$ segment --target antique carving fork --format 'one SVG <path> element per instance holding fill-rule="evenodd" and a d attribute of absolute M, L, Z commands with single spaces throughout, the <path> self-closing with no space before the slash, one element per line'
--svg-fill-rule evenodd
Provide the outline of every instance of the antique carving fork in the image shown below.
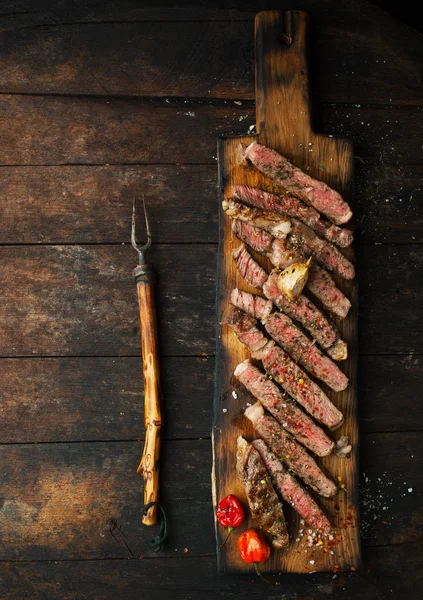
<path fill-rule="evenodd" d="M 158 515 L 157 510 L 160 509 L 163 518 L 162 531 L 158 537 L 160 546 L 166 534 L 166 520 L 162 509 L 158 503 L 159 495 L 159 463 L 162 425 L 161 402 L 157 332 L 157 326 L 154 297 L 155 272 L 146 261 L 146 252 L 151 244 L 151 233 L 144 198 L 143 199 L 144 213 L 147 236 L 147 242 L 142 246 L 136 243 L 136 203 L 134 198 L 133 206 L 131 238 L 132 247 L 138 252 L 139 263 L 132 273 L 137 285 L 138 302 L 140 315 L 144 384 L 144 403 L 145 443 L 141 461 L 137 470 L 144 480 L 144 512 L 142 520 L 143 524 L 150 525 L 157 523 Z"/>

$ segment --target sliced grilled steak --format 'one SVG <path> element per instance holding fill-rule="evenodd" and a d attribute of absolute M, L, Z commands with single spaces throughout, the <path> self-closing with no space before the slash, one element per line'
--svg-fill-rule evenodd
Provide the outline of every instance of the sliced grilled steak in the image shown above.
<path fill-rule="evenodd" d="M 299 322 L 313 337 L 324 349 L 330 349 L 336 342 L 340 341 L 344 344 L 346 352 L 346 344 L 339 339 L 339 333 L 335 328 L 306 296 L 300 295 L 296 301 L 290 302 L 280 291 L 277 284 L 278 271 L 274 269 L 263 286 L 263 291 L 265 296 L 270 300 L 283 312 L 293 319 Z"/>
<path fill-rule="evenodd" d="M 316 419 L 328 427 L 333 430 L 339 428 L 343 422 L 343 414 L 335 407 L 327 396 L 316 383 L 309 378 L 306 374 L 289 356 L 286 352 L 276 345 L 275 346 L 267 347 L 261 358 L 264 368 L 273 378 L 282 387 Z"/>
<path fill-rule="evenodd" d="M 305 203 L 289 193 L 278 195 L 272 194 L 258 188 L 249 187 L 244 185 L 234 185 L 232 188 L 232 194 L 234 198 L 249 205 L 285 215 L 299 219 L 330 242 L 334 243 L 341 247 L 347 247 L 353 242 L 353 235 L 351 230 L 341 228 L 322 219 L 317 211 L 309 205 Z"/>
<path fill-rule="evenodd" d="M 311 256 L 329 270 L 348 280 L 354 279 L 355 273 L 355 269 L 351 262 L 332 244 L 316 235 L 314 231 L 307 226 L 296 219 L 292 219 L 291 224 L 293 228 L 289 237 L 289 242 L 294 248 L 298 249 L 307 256 Z"/>
<path fill-rule="evenodd" d="M 245 244 L 242 244 L 233 251 L 232 255 L 236 262 L 238 270 L 244 279 L 252 286 L 257 288 L 261 288 L 267 279 L 267 273 L 252 257 L 247 250 Z"/>
<path fill-rule="evenodd" d="M 309 275 L 307 283 L 307 287 L 322 304 L 331 312 L 344 319 L 347 315 L 351 306 L 350 301 L 346 297 L 337 287 L 332 277 L 324 268 L 317 264 L 311 264 L 309 271 Z M 283 270 L 295 262 L 305 262 L 306 258 L 302 253 L 292 247 L 287 240 L 275 239 L 272 242 L 270 251 L 266 253 L 273 265 Z"/>
<path fill-rule="evenodd" d="M 270 448 L 295 474 L 320 495 L 324 497 L 333 497 L 337 490 L 335 484 L 324 474 L 315 461 L 307 452 L 289 433 L 285 431 L 273 417 L 265 414 L 263 408 L 259 402 L 247 409 L 244 414 L 252 423 L 259 436 L 267 443 Z"/>
<path fill-rule="evenodd" d="M 270 249 L 266 254 L 274 266 L 281 269 L 284 269 L 296 262 L 306 262 L 307 258 L 301 253 L 292 247 L 287 240 L 278 239 L 274 238 Z M 248 240 L 245 241 L 248 245 Z M 310 267 L 313 268 L 313 263 Z"/>
<path fill-rule="evenodd" d="M 296 167 L 284 157 L 273 150 L 261 145 L 254 141 L 245 149 L 244 158 L 251 163 L 260 171 L 285 189 L 294 194 L 312 206 L 319 212 L 325 215 L 333 222 L 338 225 L 348 222 L 352 216 L 352 212 L 348 204 L 339 193 L 332 189 L 325 183 L 313 178 Z"/>
<path fill-rule="evenodd" d="M 309 275 L 307 285 L 308 288 L 314 295 L 325 307 L 328 310 L 342 319 L 346 317 L 351 307 L 351 303 L 347 297 L 337 288 L 333 279 L 326 270 L 318 265 L 312 265 L 309 271 Z"/>
<path fill-rule="evenodd" d="M 249 245 L 254 250 L 262 254 L 265 254 L 271 250 L 272 243 L 275 238 L 266 231 L 255 226 L 250 223 L 242 221 L 238 219 L 232 219 L 232 230 L 239 239 Z"/>
<path fill-rule="evenodd" d="M 346 279 L 353 279 L 355 273 L 354 266 L 333 244 L 321 238 L 309 227 L 297 219 L 285 220 L 277 213 L 256 208 L 252 208 L 232 200 L 224 200 L 222 204 L 224 209 L 229 216 L 252 224 L 263 229 L 279 239 L 287 238 L 290 245 L 298 249 L 308 257 L 312 256 L 325 267 Z"/>
<path fill-rule="evenodd" d="M 273 308 L 272 302 L 254 294 L 235 288 L 231 294 L 231 303 L 255 318 L 261 320 L 266 319 L 270 314 Z"/>
<path fill-rule="evenodd" d="M 310 300 L 302 294 L 294 301 L 289 301 L 280 291 L 277 284 L 277 277 L 278 273 L 275 269 L 265 281 L 266 271 L 251 257 L 244 243 L 232 253 L 239 271 L 249 284 L 255 287 L 262 287 L 265 297 L 270 300 L 283 312 L 303 325 L 329 354 L 336 360 L 343 360 L 347 358 L 347 344 L 340 339 L 337 331 Z"/>
<path fill-rule="evenodd" d="M 263 356 L 269 349 L 275 345 L 274 341 L 269 339 L 257 328 L 255 319 L 243 311 L 233 306 L 225 313 L 222 323 L 228 325 L 236 334 L 240 342 L 245 344 L 250 350 L 254 359 L 261 360 Z"/>
<path fill-rule="evenodd" d="M 273 487 L 266 469 L 258 451 L 250 444 L 246 440 L 240 436 L 237 441 L 237 473 L 244 486 L 253 520 L 257 525 L 273 536 L 272 545 L 276 548 L 284 548 L 289 542 L 289 538 L 288 534 L 282 506 Z"/>
<path fill-rule="evenodd" d="M 339 427 L 343 421 L 343 416 L 324 393 L 289 356 L 271 340 L 270 340 L 257 328 L 255 319 L 233 306 L 226 314 L 223 323 L 229 325 L 235 332 L 239 340 L 252 351 L 252 356 L 262 361 L 264 367 L 270 373 L 277 383 L 314 417 L 332 429 Z"/>
<path fill-rule="evenodd" d="M 249 222 L 263 229 L 276 237 L 284 239 L 291 229 L 290 221 L 283 217 L 281 214 L 256 208 L 250 207 L 230 199 L 222 202 L 223 209 L 229 217 L 238 219 L 242 221 Z"/>
<path fill-rule="evenodd" d="M 269 448 L 263 440 L 256 440 L 251 443 L 259 453 L 272 479 L 273 484 L 284 500 L 289 503 L 308 524 L 321 535 L 326 535 L 331 532 L 332 527 L 328 519 L 312 497 L 283 466 L 280 460 Z"/>
<path fill-rule="evenodd" d="M 236 367 L 234 374 L 238 379 L 256 399 L 260 401 L 288 432 L 310 450 L 319 456 L 326 456 L 332 452 L 335 444 L 318 425 L 299 408 L 286 393 L 284 393 L 258 369 L 247 360 Z"/>
<path fill-rule="evenodd" d="M 234 219 L 232 222 L 232 229 L 237 236 L 254 250 L 262 254 L 267 255 L 274 266 L 282 269 L 286 268 L 295 262 L 305 262 L 306 258 L 300 252 L 289 246 L 288 241 L 274 238 L 265 231 L 248 223 Z M 309 270 L 309 275 L 307 287 L 328 310 L 341 318 L 345 318 L 351 306 L 350 302 L 336 286 L 334 281 L 330 275 L 318 264 L 312 264 Z"/>
<path fill-rule="evenodd" d="M 294 360 L 301 364 L 313 375 L 324 382 L 335 391 L 343 391 L 348 385 L 349 380 L 335 364 L 326 356 L 321 351 L 292 321 L 289 317 L 282 313 L 274 313 L 265 320 L 265 326 L 266 330 L 275 341 L 291 355 Z"/>

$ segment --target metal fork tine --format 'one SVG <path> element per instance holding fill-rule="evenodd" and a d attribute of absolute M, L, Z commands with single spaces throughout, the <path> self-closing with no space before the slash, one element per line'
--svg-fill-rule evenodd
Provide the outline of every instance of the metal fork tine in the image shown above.
<path fill-rule="evenodd" d="M 144 253 L 150 246 L 152 242 L 151 234 L 147 212 L 144 195 L 142 196 L 143 204 L 145 221 L 146 225 L 147 241 L 144 245 L 137 244 L 136 239 L 136 199 L 134 196 L 133 203 L 132 219 L 131 238 L 131 243 L 133 247 L 137 252 L 139 256 L 140 263 L 145 260 Z"/>
<path fill-rule="evenodd" d="M 147 238 L 147 242 L 145 246 L 145 250 L 146 249 L 151 245 L 151 235 L 148 217 L 147 210 L 146 211 L 145 197 L 143 193 L 143 201 L 144 213 L 146 225 Z"/>

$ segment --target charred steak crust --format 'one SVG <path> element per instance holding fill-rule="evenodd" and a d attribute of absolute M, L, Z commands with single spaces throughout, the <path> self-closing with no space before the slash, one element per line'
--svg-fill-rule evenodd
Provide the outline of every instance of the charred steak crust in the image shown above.
<path fill-rule="evenodd" d="M 274 489 L 267 471 L 258 451 L 250 444 L 245 439 L 239 436 L 237 446 L 237 474 L 244 486 L 248 502 L 254 522 L 260 527 L 273 536 L 272 545 L 276 548 L 284 548 L 289 542 L 289 538 L 282 506 Z"/>

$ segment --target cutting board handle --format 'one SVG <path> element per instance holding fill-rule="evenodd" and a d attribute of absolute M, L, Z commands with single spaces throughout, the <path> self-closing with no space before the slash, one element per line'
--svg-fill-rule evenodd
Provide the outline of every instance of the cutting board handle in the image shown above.
<path fill-rule="evenodd" d="M 284 11 L 265 11 L 257 14 L 255 21 L 256 81 L 256 124 L 260 142 L 288 155 L 294 156 L 298 152 L 298 144 L 306 142 L 306 138 L 310 133 L 310 101 L 307 59 L 307 42 L 309 26 L 309 14 L 303 11 L 288 10 Z M 288 140 L 288 146 L 281 147 L 281 140 Z M 289 140 L 295 137 L 301 137 L 301 131 L 304 139 Z"/>

